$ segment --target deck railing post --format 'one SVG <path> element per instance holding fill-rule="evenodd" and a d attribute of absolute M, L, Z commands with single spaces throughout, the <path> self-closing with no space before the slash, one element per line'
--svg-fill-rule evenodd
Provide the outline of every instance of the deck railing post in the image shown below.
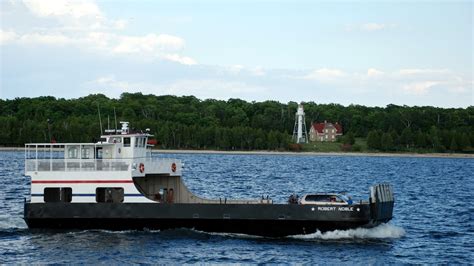
<path fill-rule="evenodd" d="M 82 145 L 79 145 L 79 171 L 82 171 Z"/>
<path fill-rule="evenodd" d="M 53 166 L 52 151 L 53 146 L 54 145 L 50 144 L 50 158 L 49 156 L 50 162 L 50 171 L 53 171 Z"/>
<path fill-rule="evenodd" d="M 37 173 L 38 169 L 38 145 L 35 145 L 35 170 Z"/>

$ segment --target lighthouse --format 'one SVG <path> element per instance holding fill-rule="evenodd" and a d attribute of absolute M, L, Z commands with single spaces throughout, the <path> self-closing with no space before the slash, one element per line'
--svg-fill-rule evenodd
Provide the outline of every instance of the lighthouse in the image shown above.
<path fill-rule="evenodd" d="M 303 105 L 299 103 L 297 111 L 295 115 L 295 122 L 293 134 L 293 139 L 296 143 L 300 144 L 301 143 L 308 143 L 308 136 L 305 121 L 305 115 L 303 107 Z"/>

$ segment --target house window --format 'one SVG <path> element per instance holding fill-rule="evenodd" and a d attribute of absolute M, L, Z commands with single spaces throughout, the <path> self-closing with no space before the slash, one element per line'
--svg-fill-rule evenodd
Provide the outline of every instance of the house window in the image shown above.
<path fill-rule="evenodd" d="M 63 187 L 65 188 L 45 188 L 44 191 L 44 202 L 71 202 L 72 200 L 72 188 L 68 187 Z"/>
<path fill-rule="evenodd" d="M 131 141 L 130 137 L 124 137 L 123 140 L 124 147 L 130 147 Z"/>
<path fill-rule="evenodd" d="M 97 188 L 96 189 L 96 202 L 119 203 L 124 201 L 124 189 L 121 187 L 99 187 Z"/>

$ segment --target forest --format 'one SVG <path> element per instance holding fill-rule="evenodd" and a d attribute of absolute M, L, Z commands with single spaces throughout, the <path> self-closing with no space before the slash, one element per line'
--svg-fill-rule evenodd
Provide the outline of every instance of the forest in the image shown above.
<path fill-rule="evenodd" d="M 75 99 L 66 99 L 49 96 L 33 98 L 0 99 L 0 146 L 21 146 L 25 143 L 44 142 L 89 142 L 97 140 L 100 134 L 99 110 L 103 128 L 115 128 L 115 121 L 129 121 L 134 129 L 150 129 L 158 142 L 158 148 L 167 149 L 265 150 L 298 150 L 291 140 L 297 106 L 296 102 L 281 103 L 276 101 L 250 102 L 238 99 L 220 100 L 209 99 L 201 100 L 193 96 L 145 95 L 138 93 L 123 93 L 118 99 L 109 98 L 102 94 L 95 94 Z M 365 139 L 368 150 L 392 152 L 474 152 L 474 105 L 467 108 L 449 108 L 389 105 L 385 107 L 368 107 L 360 105 L 320 104 L 313 102 L 304 102 L 308 131 L 312 122 L 330 121 L 341 123 L 344 134 L 338 141 L 342 150 L 358 150 L 354 139 Z"/>

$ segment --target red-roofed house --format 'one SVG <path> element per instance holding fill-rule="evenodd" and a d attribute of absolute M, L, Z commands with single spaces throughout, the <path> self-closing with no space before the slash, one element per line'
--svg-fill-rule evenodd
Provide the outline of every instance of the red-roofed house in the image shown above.
<path fill-rule="evenodd" d="M 329 141 L 331 142 L 336 141 L 337 137 L 343 135 L 342 128 L 342 126 L 336 122 L 335 124 L 329 123 L 325 120 L 324 123 L 313 123 L 309 132 L 310 141 Z"/>

